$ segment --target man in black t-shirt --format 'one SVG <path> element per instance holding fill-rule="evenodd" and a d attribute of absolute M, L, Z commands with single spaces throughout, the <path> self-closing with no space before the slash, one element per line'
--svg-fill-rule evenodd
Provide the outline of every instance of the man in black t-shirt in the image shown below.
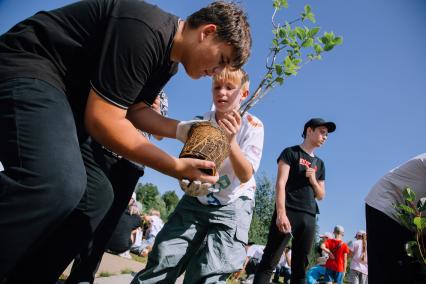
<path fill-rule="evenodd" d="M 143 164 L 173 177 L 215 183 L 218 177 L 205 174 L 198 169 L 213 168 L 214 162 L 191 159 L 177 159 L 160 150 L 140 134 L 137 129 L 161 136 L 185 140 L 191 124 L 163 117 L 149 108 L 159 91 L 177 71 L 177 64 L 182 63 L 187 74 L 194 79 L 215 74 L 228 65 L 238 68 L 247 61 L 251 45 L 249 26 L 244 12 L 233 3 L 215 2 L 193 14 L 185 21 L 143 1 L 129 0 L 85 0 L 51 11 L 42 11 L 16 25 L 0 37 L 0 159 L 4 169 L 0 174 L 0 282 L 22 260 L 21 264 L 29 261 L 25 254 L 29 255 L 63 223 L 76 227 L 76 231 L 94 231 L 92 221 L 83 228 L 79 220 L 91 219 L 86 214 L 84 204 L 93 197 L 85 195 L 86 185 L 91 177 L 87 176 L 79 145 L 90 136 L 97 142 L 129 160 Z M 112 198 L 111 191 L 105 191 L 105 199 L 98 202 L 100 207 L 109 208 Z M 99 170 L 99 184 L 109 184 L 108 178 Z M 34 278 L 43 276 L 43 271 L 38 271 L 32 281 L 37 282 Z M 53 279 L 41 278 L 40 283 L 49 283 Z M 94 161 L 90 165 L 96 169 L 99 165 Z M 99 214 L 106 211 L 99 207 Z"/>
<path fill-rule="evenodd" d="M 315 235 L 316 216 L 319 212 L 316 199 L 321 200 L 325 194 L 325 169 L 323 161 L 314 155 L 314 150 L 325 142 L 329 133 L 335 131 L 336 125 L 332 122 L 327 122 L 320 118 L 314 118 L 306 122 L 302 136 L 304 140 L 302 144 L 284 149 L 278 158 L 278 170 L 276 186 L 276 206 L 270 226 L 267 243 L 253 283 L 269 283 L 273 271 L 277 265 L 285 248 L 292 237 L 292 265 L 291 284 L 306 284 L 306 268 L 308 264 L 308 257 Z"/>

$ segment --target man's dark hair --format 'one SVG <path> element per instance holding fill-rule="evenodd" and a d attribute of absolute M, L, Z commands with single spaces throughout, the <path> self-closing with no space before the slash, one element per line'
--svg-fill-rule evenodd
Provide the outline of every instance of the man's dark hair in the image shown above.
<path fill-rule="evenodd" d="M 240 6 L 232 2 L 219 1 L 215 1 L 189 16 L 186 20 L 190 28 L 194 29 L 205 24 L 215 24 L 217 27 L 216 33 L 218 40 L 228 43 L 234 48 L 234 57 L 231 63 L 231 66 L 238 69 L 245 64 L 249 57 L 252 42 L 249 24 L 245 13 Z"/>

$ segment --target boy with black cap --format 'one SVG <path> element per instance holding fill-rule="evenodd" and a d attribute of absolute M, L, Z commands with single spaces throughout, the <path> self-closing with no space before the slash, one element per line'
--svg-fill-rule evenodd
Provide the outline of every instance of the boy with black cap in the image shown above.
<path fill-rule="evenodd" d="M 268 283 L 284 249 L 293 235 L 292 248 L 292 267 L 291 284 L 306 283 L 306 267 L 308 263 L 308 255 L 311 249 L 315 234 L 316 216 L 319 212 L 316 199 L 321 200 L 325 194 L 325 171 L 324 162 L 314 154 L 314 150 L 325 142 L 329 133 L 335 131 L 336 125 L 332 122 L 327 122 L 320 118 L 312 118 L 305 124 L 302 136 L 304 140 L 302 144 L 286 148 L 280 155 L 278 159 L 278 171 L 276 185 L 276 208 L 270 226 L 267 244 L 253 283 Z"/>

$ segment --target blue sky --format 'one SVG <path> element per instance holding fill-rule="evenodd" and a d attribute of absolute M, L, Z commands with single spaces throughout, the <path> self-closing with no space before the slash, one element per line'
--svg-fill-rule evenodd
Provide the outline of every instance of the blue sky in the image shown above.
<path fill-rule="evenodd" d="M 343 36 L 344 44 L 324 56 L 323 60 L 306 65 L 297 76 L 289 79 L 284 85 L 273 90 L 252 110 L 265 124 L 265 142 L 262 161 L 259 171 L 274 179 L 276 175 L 276 159 L 282 149 L 302 142 L 300 135 L 304 124 L 310 117 L 322 117 L 337 123 L 337 130 L 329 136 L 329 141 L 316 152 L 326 163 L 326 198 L 319 203 L 321 213 L 319 217 L 320 232 L 331 231 L 336 223 L 346 227 L 346 240 L 352 239 L 357 229 L 365 228 L 364 213 L 364 198 L 374 183 L 389 170 L 415 155 L 425 152 L 426 138 L 426 55 L 425 51 L 426 4 L 425 0 L 374 0 L 343 1 L 337 0 L 296 1 L 289 0 L 290 8 L 282 14 L 289 20 L 295 19 L 305 3 L 311 5 L 319 26 Z M 209 109 L 211 104 L 210 79 L 191 80 L 180 67 L 180 71 L 165 88 L 169 96 L 169 116 L 177 119 L 186 120 Z M 253 90 L 257 85 L 264 72 L 265 59 L 272 36 L 270 18 L 273 10 L 271 1 L 241 0 L 248 14 L 252 29 L 253 43 L 252 55 L 245 68 L 250 75 Z M 74 1 L 63 0 L 48 1 L 0 0 L 0 34 L 8 30 L 12 25 L 40 10 L 48 10 Z M 178 1 L 149 0 L 165 10 L 184 18 L 211 1 L 182 0 Z M 156 184 L 162 192 L 173 189 L 181 196 L 177 181 L 149 169 L 141 181 Z M 156 143 L 170 154 L 178 155 L 182 146 L 180 142 L 169 139 Z"/>

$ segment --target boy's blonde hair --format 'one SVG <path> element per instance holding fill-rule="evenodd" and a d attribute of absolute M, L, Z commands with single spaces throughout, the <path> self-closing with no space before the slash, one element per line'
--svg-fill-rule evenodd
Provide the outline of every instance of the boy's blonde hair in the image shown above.
<path fill-rule="evenodd" d="M 213 76 L 213 82 L 218 81 L 231 81 L 235 83 L 240 85 L 243 92 L 250 90 L 249 89 L 249 77 L 245 70 L 241 68 L 239 69 L 234 69 L 227 67 L 220 72 L 220 73 Z"/>

